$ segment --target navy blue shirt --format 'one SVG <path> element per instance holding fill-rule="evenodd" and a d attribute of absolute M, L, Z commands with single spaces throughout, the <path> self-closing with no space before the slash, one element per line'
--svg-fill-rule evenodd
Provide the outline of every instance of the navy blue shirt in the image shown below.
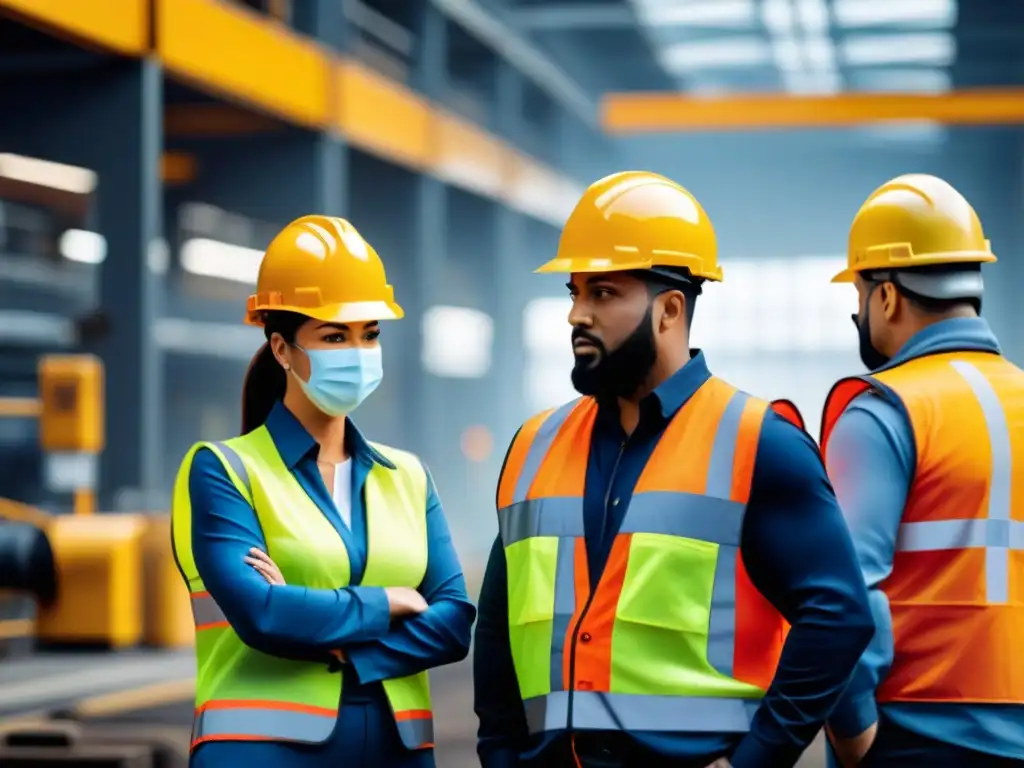
<path fill-rule="evenodd" d="M 255 512 L 231 481 L 219 459 L 208 449 L 197 450 L 190 469 L 189 487 L 192 510 L 192 546 L 196 564 L 205 586 L 244 643 L 263 652 L 288 658 L 326 658 L 331 649 L 342 649 L 346 657 L 344 694 L 346 701 L 378 700 L 386 707 L 379 682 L 385 679 L 401 677 L 462 659 L 468 652 L 475 610 L 467 595 L 463 574 L 434 484 L 428 473 L 426 511 L 429 564 L 419 589 L 430 609 L 419 615 L 392 622 L 383 587 L 361 585 L 368 554 L 364 487 L 369 471 L 377 465 L 393 471 L 396 467 L 365 440 L 350 420 L 346 425 L 346 448 L 353 461 L 351 497 L 351 528 L 344 523 L 316 465 L 319 446 L 282 403 L 276 404 L 265 424 L 287 468 L 337 531 L 347 550 L 351 567 L 350 585 L 334 589 L 311 589 L 298 585 L 271 586 L 243 560 L 251 547 L 268 550 Z"/>
<path fill-rule="evenodd" d="M 794 764 L 821 727 L 840 696 L 874 629 L 866 592 L 846 526 L 813 439 L 772 411 L 764 419 L 756 456 L 753 481 L 741 539 L 742 557 L 753 584 L 792 624 L 775 678 L 746 734 L 679 734 L 631 732 L 638 746 L 661 756 L 694 759 L 730 751 L 733 768 L 780 768 Z M 641 402 L 639 424 L 628 438 L 621 426 L 616 405 L 601 405 L 591 441 L 584 497 L 585 533 L 592 583 L 599 578 L 642 471 L 671 418 L 711 376 L 699 351 L 686 365 Z M 563 734 L 529 737 L 509 647 L 506 562 L 499 538 L 492 548 L 479 600 L 474 655 L 475 708 L 480 720 L 478 750 L 484 768 L 515 766 L 520 753 L 531 755 L 543 750 Z"/>

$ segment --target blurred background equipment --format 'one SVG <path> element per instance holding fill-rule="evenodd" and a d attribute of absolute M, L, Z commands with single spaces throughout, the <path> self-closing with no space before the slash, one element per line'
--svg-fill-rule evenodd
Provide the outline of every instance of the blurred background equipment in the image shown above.
<path fill-rule="evenodd" d="M 170 548 L 166 511 L 175 468 L 193 441 L 227 439 L 239 430 L 241 381 L 262 334 L 241 322 L 263 249 L 284 223 L 311 212 L 348 217 L 378 250 L 410 322 L 384 327 L 385 378 L 356 419 L 373 438 L 423 455 L 438 487 L 472 589 L 496 532 L 493 488 L 510 438 L 525 416 L 571 398 L 568 299 L 561 279 L 531 273 L 555 254 L 560 228 L 587 183 L 618 170 L 646 168 L 676 179 L 699 198 L 715 225 L 726 283 L 708 286 L 698 302 L 693 334 L 715 373 L 801 417 L 815 436 L 823 399 L 836 378 L 861 370 L 849 314 L 857 309 L 852 289 L 827 282 L 844 264 L 849 223 L 865 196 L 886 179 L 912 171 L 945 177 L 975 203 L 1000 261 L 986 271 L 985 314 L 1016 362 L 1024 358 L 1018 290 L 1024 279 L 1024 228 L 1024 5 L 1001 0 L 211 0 L 0 0 L 0 502 L 0 650 L 20 658 L 0 663 L 0 733 L 36 729 L 19 743 L 0 739 L 0 765 L 124 765 L 184 765 L 192 693 L 191 616 Z M 461 665 L 434 674 L 440 766 L 475 765 L 470 676 Z"/>

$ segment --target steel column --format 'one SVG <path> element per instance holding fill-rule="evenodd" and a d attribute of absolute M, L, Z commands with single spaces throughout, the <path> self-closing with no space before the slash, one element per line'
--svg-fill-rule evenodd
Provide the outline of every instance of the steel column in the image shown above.
<path fill-rule="evenodd" d="M 448 193 L 445 184 L 434 177 L 423 174 L 417 177 L 414 208 L 415 254 L 413 269 L 416 294 L 411 303 L 410 320 L 421 327 L 425 311 L 443 295 L 442 281 L 445 270 L 445 256 L 448 245 L 447 227 Z M 448 20 L 433 4 L 424 2 L 420 18 L 419 50 L 415 81 L 419 90 L 429 98 L 439 98 L 447 88 Z M 406 377 L 404 397 L 419 404 L 415 411 L 417 417 L 414 431 L 419 438 L 419 450 L 429 458 L 441 455 L 442 444 L 444 392 L 442 382 L 417 365 L 417 374 Z M 422 332 L 408 335 L 411 346 L 408 352 L 416 361 L 421 360 Z"/>
<path fill-rule="evenodd" d="M 92 169 L 98 177 L 93 216 L 94 225 L 107 240 L 107 257 L 100 269 L 100 300 L 109 319 L 109 332 L 86 349 L 100 355 L 106 367 L 107 446 L 99 466 L 99 501 L 102 508 L 166 507 L 166 499 L 158 495 L 163 457 L 162 415 L 163 395 L 160 353 L 153 341 L 153 325 L 163 303 L 161 222 L 162 72 L 154 60 L 95 60 L 91 66 L 55 73 L 24 74 L 3 82 L 4 116 L 0 130 L 4 150 Z"/>
<path fill-rule="evenodd" d="M 523 313 L 530 290 L 531 265 L 528 260 L 529 249 L 525 246 L 525 220 L 521 214 L 507 206 L 503 206 L 497 211 L 495 261 L 495 278 L 497 301 L 495 328 L 496 403 L 498 451 L 502 449 L 525 417 L 524 389 L 525 352 L 523 344 Z M 513 143 L 519 143 L 523 130 L 523 108 L 524 78 L 515 68 L 503 61 L 497 63 L 496 82 L 497 112 L 500 131 Z"/>

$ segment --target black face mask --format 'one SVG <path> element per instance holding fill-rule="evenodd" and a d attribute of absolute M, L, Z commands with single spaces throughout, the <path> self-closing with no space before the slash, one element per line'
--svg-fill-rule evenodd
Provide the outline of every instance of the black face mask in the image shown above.
<path fill-rule="evenodd" d="M 859 342 L 859 355 L 865 366 L 871 371 L 877 370 L 889 362 L 891 358 L 880 352 L 873 344 L 870 337 L 870 302 L 871 296 L 877 286 L 872 287 L 865 301 L 864 316 L 863 322 L 859 322 L 857 313 L 850 316 L 858 330 Z"/>
<path fill-rule="evenodd" d="M 639 325 L 617 348 L 609 352 L 599 339 L 580 328 L 573 328 L 572 341 L 583 339 L 592 344 L 598 350 L 597 361 L 593 355 L 577 356 L 571 375 L 573 385 L 577 391 L 586 396 L 595 396 L 601 399 L 613 397 L 631 397 L 647 378 L 656 361 L 657 355 L 653 325 L 653 306 L 649 306 Z"/>

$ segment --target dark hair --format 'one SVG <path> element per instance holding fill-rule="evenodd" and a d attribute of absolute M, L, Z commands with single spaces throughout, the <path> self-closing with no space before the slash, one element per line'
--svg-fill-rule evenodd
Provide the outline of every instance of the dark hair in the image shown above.
<path fill-rule="evenodd" d="M 638 270 L 633 273 L 646 283 L 652 297 L 656 296 L 669 290 L 678 290 L 683 294 L 686 300 L 685 304 L 687 328 L 692 327 L 697 297 L 702 293 L 703 279 L 691 277 L 690 270 L 684 267 L 657 267 L 649 270 Z"/>
<path fill-rule="evenodd" d="M 288 311 L 269 311 L 264 314 L 264 331 L 267 342 L 260 348 L 251 361 L 243 383 L 241 435 L 247 434 L 263 425 L 275 404 L 283 398 L 287 383 L 287 374 L 275 358 L 269 342 L 274 333 L 280 334 L 288 344 L 293 344 L 299 329 L 310 319 L 306 316 Z"/>

